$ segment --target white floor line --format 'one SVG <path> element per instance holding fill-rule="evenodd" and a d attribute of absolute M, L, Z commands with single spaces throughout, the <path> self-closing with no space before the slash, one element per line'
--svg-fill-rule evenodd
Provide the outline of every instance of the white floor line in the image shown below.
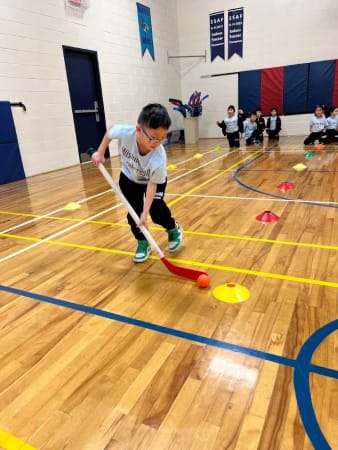
<path fill-rule="evenodd" d="M 60 208 L 55 210 L 34 218 L 26 221 L 15 226 L 13 226 L 0 232 L 0 235 L 6 233 L 8 233 L 19 228 L 30 224 L 40 220 L 44 218 L 46 218 L 59 212 L 63 211 L 64 208 Z M 87 201 L 98 197 L 107 193 L 111 191 L 111 189 L 92 196 L 91 197 L 87 197 L 83 199 L 76 202 L 76 203 L 81 204 L 87 202 Z"/>
<path fill-rule="evenodd" d="M 27 251 L 37 247 L 47 241 L 51 240 L 72 230 L 80 226 L 89 221 L 93 220 L 98 217 L 106 213 L 111 211 L 120 206 L 119 204 L 98 213 L 72 225 L 64 229 L 52 234 L 45 238 L 41 239 L 41 240 L 30 245 L 18 251 L 4 257 L 0 259 L 0 263 L 1 263 L 21 254 Z"/>
<path fill-rule="evenodd" d="M 199 166 L 195 168 L 190 170 L 183 174 L 177 176 L 172 179 L 168 180 L 168 183 L 170 183 L 178 180 L 184 177 L 189 174 L 190 174 L 219 160 L 220 159 L 222 159 L 230 155 L 230 153 L 229 153 L 221 155 L 217 158 L 213 159 L 213 160 Z M 170 195 L 166 193 L 165 196 Z M 224 170 L 226 170 L 225 168 Z"/>
<path fill-rule="evenodd" d="M 40 241 L 26 247 L 20 250 L 0 259 L 0 263 L 8 260 L 25 252 L 42 244 L 47 241 L 52 239 L 80 226 L 85 223 L 98 217 L 122 205 L 122 203 L 115 205 L 115 206 L 94 215 L 75 224 L 70 226 L 65 229 L 51 235 L 45 238 Z M 197 167 L 191 170 L 168 181 L 168 183 L 176 181 L 202 168 L 230 155 L 230 151 L 228 154 L 222 155 L 215 159 Z M 0 233 L 6 233 L 20 227 L 36 221 L 60 211 L 64 209 L 59 209 L 52 212 L 46 214 L 37 218 L 32 219 L 14 227 L 10 228 L 6 231 L 1 231 Z M 80 200 L 78 203 L 82 203 L 94 198 L 112 191 L 111 189 L 108 190 L 91 197 Z"/>
<path fill-rule="evenodd" d="M 257 201 L 280 202 L 304 203 L 314 204 L 315 203 L 319 205 L 338 205 L 338 202 L 319 201 L 315 200 L 288 199 L 277 198 L 271 197 L 248 197 L 226 196 L 195 194 L 191 194 L 187 195 L 183 194 L 176 194 L 172 193 L 170 194 L 166 193 L 166 197 L 167 196 L 179 197 L 183 195 L 186 197 L 205 198 L 212 198 L 226 200 L 252 200 Z"/>
<path fill-rule="evenodd" d="M 53 239 L 78 227 L 85 223 L 98 217 L 112 210 L 121 206 L 121 202 L 113 207 L 107 209 L 90 217 L 68 227 L 43 239 L 42 240 L 0 259 L 0 263 L 19 255 L 42 244 L 47 241 Z M 303 203 L 307 203 L 330 204 L 334 205 L 338 204 L 337 202 L 322 202 L 310 200 L 287 199 L 269 198 L 240 197 L 232 196 L 192 195 L 186 195 L 186 197 L 215 198 L 237 200 L 247 200 L 284 202 Z M 169 184 L 180 179 L 196 171 L 232 154 L 229 152 L 218 157 L 187 172 L 167 181 Z M 0 233 L 7 233 L 16 229 L 47 217 L 63 210 L 63 208 L 58 209 L 33 219 L 27 221 L 23 223 L 5 230 Z M 80 204 L 105 194 L 112 191 L 110 189 L 93 196 L 83 199 L 77 202 Z M 181 196 L 182 194 L 167 194 L 167 196 Z M 191 158 L 176 164 L 182 164 L 193 159 Z M 211 150 L 203 154 L 211 153 L 215 150 Z"/>
<path fill-rule="evenodd" d="M 185 160 L 181 161 L 180 160 L 177 164 L 176 162 L 176 166 L 181 165 L 187 162 L 189 162 L 197 158 L 192 157 Z M 216 151 L 213 149 L 211 150 L 204 153 L 203 152 L 203 156 L 214 152 Z"/>
<path fill-rule="evenodd" d="M 40 216 L 26 221 L 22 223 L 4 230 L 0 231 L 0 234 L 4 233 L 8 233 L 19 228 L 30 224 L 57 213 L 63 211 L 63 208 L 60 208 L 53 211 L 44 214 Z M 179 176 L 167 181 L 170 183 L 175 181 L 201 168 L 202 168 L 211 163 L 229 155 L 228 153 L 216 159 L 198 167 L 190 170 L 183 174 Z M 76 202 L 76 203 L 81 204 L 105 194 L 113 190 L 109 189 L 93 196 L 85 198 Z M 204 154 L 209 153 L 215 151 L 212 150 Z M 180 163 L 183 163 L 190 160 L 185 160 Z M 120 204 L 115 206 L 121 206 L 123 203 L 118 203 Z M 87 162 L 91 164 L 91 161 Z M 115 168 L 120 169 L 121 168 Z M 82 163 L 85 164 L 87 163 Z"/>

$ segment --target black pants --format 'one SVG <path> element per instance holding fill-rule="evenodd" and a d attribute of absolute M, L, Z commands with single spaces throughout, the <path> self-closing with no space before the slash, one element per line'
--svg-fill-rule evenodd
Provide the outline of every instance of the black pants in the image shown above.
<path fill-rule="evenodd" d="M 162 226 L 168 230 L 175 228 L 175 221 L 171 214 L 170 210 L 164 200 L 164 195 L 167 182 L 157 185 L 157 190 L 149 212 L 153 222 Z M 139 184 L 130 180 L 121 172 L 120 174 L 119 185 L 122 192 L 137 214 L 139 217 L 143 210 L 144 201 L 147 185 L 145 184 Z M 145 240 L 145 237 L 128 212 L 127 218 L 132 232 L 137 240 Z"/>
<path fill-rule="evenodd" d="M 251 145 L 255 144 L 257 137 L 257 130 L 255 130 L 250 137 L 246 138 L 246 145 Z"/>
<path fill-rule="evenodd" d="M 257 141 L 261 143 L 262 143 L 264 139 L 263 132 L 264 131 L 257 131 L 256 140 Z"/>
<path fill-rule="evenodd" d="M 227 133 L 227 137 L 229 144 L 230 148 L 239 148 L 240 146 L 239 131 L 238 131 L 231 133 Z"/>
<path fill-rule="evenodd" d="M 268 136 L 269 139 L 273 139 L 278 140 L 279 138 L 279 131 L 277 130 L 267 130 Z"/>
<path fill-rule="evenodd" d="M 327 135 L 322 132 L 324 131 L 319 131 L 321 132 L 312 132 L 304 141 L 304 145 L 308 145 L 313 144 L 317 139 L 319 142 L 320 143 L 328 143 Z"/>
<path fill-rule="evenodd" d="M 338 131 L 334 129 L 327 129 L 327 133 L 326 131 L 327 137 L 327 142 L 325 143 L 338 142 Z"/>

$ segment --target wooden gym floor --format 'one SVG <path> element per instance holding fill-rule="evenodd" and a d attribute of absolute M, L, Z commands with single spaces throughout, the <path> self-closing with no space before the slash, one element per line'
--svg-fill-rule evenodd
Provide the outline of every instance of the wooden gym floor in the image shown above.
<path fill-rule="evenodd" d="M 185 229 L 184 247 L 173 256 L 175 263 L 208 271 L 212 281 L 212 288 L 200 289 L 195 282 L 173 276 L 155 256 L 142 264 L 135 265 L 132 260 L 135 244 L 125 220 L 125 211 L 97 169 L 88 163 L 0 187 L 0 438 L 0 447 L 45 450 L 176 449 L 292 450 L 338 448 L 338 147 L 331 145 L 323 151 L 303 147 L 303 137 L 282 137 L 278 145 L 265 142 L 263 147 L 242 148 L 229 153 L 224 139 L 201 140 L 197 145 L 175 145 L 167 148 L 168 162 L 177 166 L 168 172 L 167 200 L 176 219 Z M 250 297 L 246 302 L 234 304 L 218 301 L 212 295 L 213 288 L 233 282 L 250 290 Z M 268 209 L 281 217 L 278 222 L 263 224 L 255 219 L 258 214 Z M 157 227 L 151 227 L 152 234 L 166 252 L 166 233 Z M 283 180 L 294 183 L 296 189 L 283 193 L 276 188 Z M 118 158 L 112 158 L 114 179 L 118 179 Z M 71 201 L 82 206 L 76 210 L 63 209 Z M 299 162 L 308 166 L 303 172 L 292 168 Z M 315 151 L 314 158 L 304 158 L 305 151 Z"/>

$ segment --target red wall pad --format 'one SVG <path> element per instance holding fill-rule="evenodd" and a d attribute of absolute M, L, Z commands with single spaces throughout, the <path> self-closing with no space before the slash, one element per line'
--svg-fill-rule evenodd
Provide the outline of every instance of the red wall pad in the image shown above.
<path fill-rule="evenodd" d="M 336 107 L 338 106 L 338 60 L 336 60 L 335 67 L 334 83 L 332 101 L 332 105 Z"/>
<path fill-rule="evenodd" d="M 261 107 L 264 115 L 268 115 L 272 107 L 276 107 L 279 113 L 283 113 L 283 99 L 284 71 L 284 67 L 275 67 L 277 68 L 261 69 Z"/>

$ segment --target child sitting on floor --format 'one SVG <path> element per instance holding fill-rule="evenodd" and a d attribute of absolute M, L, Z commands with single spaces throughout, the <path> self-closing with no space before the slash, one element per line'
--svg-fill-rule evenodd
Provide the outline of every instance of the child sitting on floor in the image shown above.
<path fill-rule="evenodd" d="M 314 116 L 311 117 L 310 122 L 310 133 L 308 137 L 304 141 L 304 145 L 308 145 L 313 144 L 317 139 L 321 143 L 327 143 L 327 137 L 326 132 L 328 124 L 327 120 L 324 113 L 323 106 L 317 105 L 315 109 Z"/>

